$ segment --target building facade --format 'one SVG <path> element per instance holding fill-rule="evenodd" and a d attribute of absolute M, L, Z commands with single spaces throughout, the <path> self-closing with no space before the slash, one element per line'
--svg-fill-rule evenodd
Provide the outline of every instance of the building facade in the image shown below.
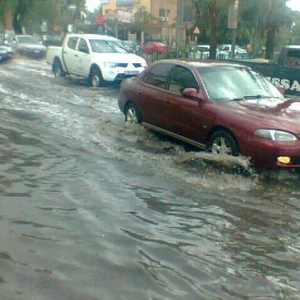
<path fill-rule="evenodd" d="M 115 35 L 122 39 L 136 39 L 139 43 L 149 40 L 163 41 L 172 47 L 177 43 L 184 45 L 186 42 L 186 28 L 191 25 L 193 18 L 193 0 L 102 0 L 102 11 L 107 20 L 116 18 L 118 24 Z M 125 13 L 131 15 L 131 20 L 129 17 L 124 23 L 121 16 Z M 108 20 L 106 23 L 110 23 Z"/>

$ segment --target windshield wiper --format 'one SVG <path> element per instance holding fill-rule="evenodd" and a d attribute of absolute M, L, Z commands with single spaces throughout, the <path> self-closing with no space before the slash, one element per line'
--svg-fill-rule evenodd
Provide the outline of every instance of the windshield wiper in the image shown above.
<path fill-rule="evenodd" d="M 234 101 L 239 101 L 246 100 L 250 100 L 255 99 L 253 100 L 260 99 L 265 98 L 263 99 L 269 98 L 273 98 L 270 96 L 266 96 L 258 94 L 259 95 L 247 95 L 241 98 L 235 98 L 231 100 Z"/>

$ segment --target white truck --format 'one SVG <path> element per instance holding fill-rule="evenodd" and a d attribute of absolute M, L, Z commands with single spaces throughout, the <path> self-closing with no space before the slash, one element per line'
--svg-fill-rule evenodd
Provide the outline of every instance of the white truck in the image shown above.
<path fill-rule="evenodd" d="M 86 78 L 91 86 L 96 87 L 103 86 L 107 82 L 111 82 L 120 81 L 124 79 L 138 75 L 147 67 L 147 63 L 145 59 L 135 54 L 126 51 L 119 40 L 110 36 L 94 34 L 67 34 L 61 46 L 49 46 L 47 52 L 47 63 L 51 65 L 55 77 L 63 77 L 67 75 Z"/>

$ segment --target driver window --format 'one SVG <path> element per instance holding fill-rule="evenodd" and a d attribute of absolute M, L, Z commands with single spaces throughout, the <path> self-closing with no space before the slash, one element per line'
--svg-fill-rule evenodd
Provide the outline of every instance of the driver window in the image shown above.
<path fill-rule="evenodd" d="M 84 39 L 80 39 L 80 41 L 78 47 L 78 51 L 85 53 L 87 53 L 88 55 L 89 51 L 86 41 Z"/>
<path fill-rule="evenodd" d="M 169 87 L 169 91 L 173 93 L 180 94 L 181 94 L 184 89 L 187 88 L 194 88 L 198 91 L 199 91 L 199 87 L 197 82 L 194 76 L 190 70 L 184 67 L 180 66 L 175 66 L 170 73 Z"/>

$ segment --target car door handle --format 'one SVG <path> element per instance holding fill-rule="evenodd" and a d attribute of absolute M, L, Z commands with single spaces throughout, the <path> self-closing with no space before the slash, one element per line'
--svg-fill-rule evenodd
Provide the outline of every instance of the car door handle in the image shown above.
<path fill-rule="evenodd" d="M 142 94 L 142 92 L 138 91 L 137 92 L 137 93 L 140 97 Z"/>
<path fill-rule="evenodd" d="M 75 57 L 78 57 L 78 54 L 75 54 Z"/>

